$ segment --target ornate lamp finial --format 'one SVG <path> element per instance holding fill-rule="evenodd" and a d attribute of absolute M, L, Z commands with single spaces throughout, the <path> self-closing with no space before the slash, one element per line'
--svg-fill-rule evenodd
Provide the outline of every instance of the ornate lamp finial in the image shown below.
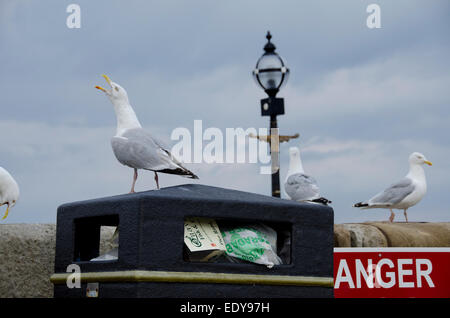
<path fill-rule="evenodd" d="M 271 40 L 272 36 L 270 32 L 271 31 L 268 31 L 266 37 L 266 38 L 268 41 L 264 47 L 264 51 L 267 53 L 273 53 L 275 51 L 276 47 L 270 40 Z"/>

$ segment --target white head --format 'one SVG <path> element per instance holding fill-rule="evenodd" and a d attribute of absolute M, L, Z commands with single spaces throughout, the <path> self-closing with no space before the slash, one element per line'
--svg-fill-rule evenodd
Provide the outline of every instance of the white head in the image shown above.
<path fill-rule="evenodd" d="M 128 96 L 126 90 L 118 84 L 114 82 L 113 83 L 107 75 L 102 75 L 111 87 L 110 91 L 100 86 L 96 86 L 94 87 L 102 91 L 106 94 L 113 104 L 120 104 L 124 103 L 129 104 Z"/>
<path fill-rule="evenodd" d="M 19 197 L 19 188 L 17 183 L 11 175 L 4 168 L 0 167 L 0 204 L 8 204 L 7 210 L 6 210 L 5 214 L 2 219 L 5 219 L 9 213 L 9 209 L 13 207 L 16 203 Z"/>
<path fill-rule="evenodd" d="M 414 164 L 419 165 L 427 164 L 431 166 L 433 164 L 429 161 L 428 161 L 426 157 L 422 154 L 418 152 L 414 152 L 409 156 L 409 160 L 410 164 Z"/>
<path fill-rule="evenodd" d="M 295 157 L 299 157 L 300 156 L 300 152 L 298 147 L 290 147 L 289 149 L 289 153 L 291 158 Z"/>
<path fill-rule="evenodd" d="M 290 147 L 289 150 L 290 159 L 289 162 L 289 168 L 288 175 L 295 173 L 304 173 L 303 165 L 302 164 L 300 155 L 300 151 L 298 147 Z"/>

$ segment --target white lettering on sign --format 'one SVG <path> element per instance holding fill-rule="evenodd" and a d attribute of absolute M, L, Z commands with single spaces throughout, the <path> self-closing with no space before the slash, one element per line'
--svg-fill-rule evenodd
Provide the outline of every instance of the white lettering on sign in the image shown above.
<path fill-rule="evenodd" d="M 347 264 L 346 259 L 345 261 L 344 259 L 340 261 L 336 277 L 335 286 L 335 288 L 339 288 L 341 282 L 344 282 L 348 283 L 350 288 L 355 288 L 350 271 Z M 345 272 L 345 276 L 343 276 L 343 272 Z"/>
<path fill-rule="evenodd" d="M 356 286 L 357 288 L 361 288 L 361 276 L 363 276 L 366 283 L 369 288 L 373 288 L 374 287 L 373 282 L 373 270 L 372 261 L 370 258 L 368 261 L 367 270 L 359 259 L 358 258 L 355 262 L 356 268 Z"/>
<path fill-rule="evenodd" d="M 390 259 L 382 259 L 377 263 L 376 270 L 376 278 L 379 285 L 383 288 L 390 288 L 394 286 L 395 284 L 395 273 L 393 272 L 386 272 L 386 277 L 390 279 L 390 280 L 386 282 L 382 280 L 381 273 L 381 269 L 383 265 L 386 265 L 390 267 L 388 268 L 393 268 L 395 267 L 393 263 Z"/>
<path fill-rule="evenodd" d="M 410 259 L 398 259 L 398 269 L 399 287 L 402 288 L 414 288 L 414 282 L 404 282 L 404 276 L 410 276 L 414 273 L 413 272 L 412 270 L 405 270 L 402 265 L 408 264 L 412 264 L 414 260 Z"/>
<path fill-rule="evenodd" d="M 363 279 L 368 288 L 393 288 L 397 283 L 399 288 L 413 288 L 416 286 L 420 288 L 423 286 L 423 280 L 425 280 L 428 286 L 432 288 L 435 286 L 430 276 L 432 269 L 432 262 L 428 259 L 398 259 L 396 264 L 391 260 L 387 258 L 383 258 L 374 266 L 372 259 L 368 259 L 366 265 L 359 259 L 355 259 L 355 267 L 354 278 L 345 258 L 340 260 L 335 280 L 335 288 L 339 288 L 342 283 L 347 283 L 350 288 L 354 289 L 356 280 L 356 288 L 363 288 L 362 283 Z M 415 271 L 412 269 L 404 268 L 415 264 Z M 382 272 L 385 276 L 383 279 Z M 415 274 L 415 282 L 413 278 Z"/>
<path fill-rule="evenodd" d="M 435 287 L 434 283 L 433 282 L 429 276 L 432 270 L 432 264 L 430 260 L 428 259 L 417 259 L 416 262 L 417 282 L 417 287 L 422 287 L 422 276 L 426 280 L 429 287 Z M 421 265 L 426 265 L 426 269 L 424 270 L 421 269 Z"/>

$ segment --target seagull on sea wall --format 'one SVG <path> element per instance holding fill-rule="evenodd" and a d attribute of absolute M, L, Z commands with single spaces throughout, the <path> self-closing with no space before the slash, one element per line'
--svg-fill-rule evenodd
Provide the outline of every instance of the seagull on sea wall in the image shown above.
<path fill-rule="evenodd" d="M 409 162 L 410 168 L 408 173 L 404 178 L 388 187 L 383 191 L 366 201 L 354 204 L 354 206 L 362 209 L 381 208 L 385 208 L 390 209 L 391 214 L 389 218 L 389 222 L 393 222 L 395 215 L 392 209 L 398 209 L 403 210 L 406 222 L 408 222 L 407 213 L 407 209 L 417 204 L 425 196 L 427 189 L 425 174 L 423 167 L 423 164 L 433 165 L 422 153 L 414 152 L 409 157 Z"/>
<path fill-rule="evenodd" d="M 288 171 L 284 186 L 285 186 L 285 191 L 291 199 L 295 201 L 327 204 L 332 202 L 325 198 L 320 196 L 320 191 L 316 180 L 311 176 L 305 174 L 300 155 L 300 151 L 298 147 L 290 147 L 289 152 L 290 158 Z"/>
<path fill-rule="evenodd" d="M 111 81 L 108 76 L 104 75 L 103 76 L 111 88 L 109 90 L 99 86 L 94 86 L 99 90 L 103 91 L 113 104 L 117 119 L 117 129 L 116 134 L 111 140 L 112 149 L 118 161 L 124 165 L 134 169 L 133 181 L 130 193 L 134 193 L 139 169 L 149 170 L 154 172 L 157 189 L 159 189 L 158 172 L 163 173 L 179 175 L 194 179 L 199 179 L 196 175 L 187 169 L 167 150 L 147 131 L 143 129 L 128 99 L 128 95 L 124 88 L 116 83 Z"/>
<path fill-rule="evenodd" d="M 10 208 L 15 205 L 19 197 L 19 188 L 17 183 L 8 171 L 1 167 L 0 168 L 0 206 L 7 204 L 7 208 L 2 220 L 6 218 L 8 215 Z"/>

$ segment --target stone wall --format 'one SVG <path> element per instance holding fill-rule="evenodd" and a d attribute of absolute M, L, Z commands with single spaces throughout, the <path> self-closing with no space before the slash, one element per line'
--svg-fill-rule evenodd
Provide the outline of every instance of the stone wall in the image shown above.
<path fill-rule="evenodd" d="M 0 298 L 13 297 L 28 298 L 32 297 L 36 298 L 41 297 L 53 297 L 53 286 L 49 279 L 54 272 L 55 243 L 56 229 L 55 224 L 7 224 L 5 225 L 0 225 Z M 111 248 L 110 240 L 113 234 L 114 229 L 110 228 L 104 228 L 101 234 L 102 240 L 100 244 L 100 254 Z"/>
<path fill-rule="evenodd" d="M 450 247 L 450 222 L 440 223 L 400 223 L 378 222 L 367 222 L 369 223 L 341 224 L 334 225 L 334 237 L 335 247 Z"/>
<path fill-rule="evenodd" d="M 9 224 L 0 226 L 0 298 L 7 297 L 53 297 L 53 287 L 49 280 L 54 271 L 55 229 L 55 224 Z M 334 229 L 335 247 L 450 247 L 450 223 L 391 223 L 380 222 L 376 223 L 350 224 L 337 224 Z M 113 233 L 113 229 L 106 229 L 102 232 L 101 253 L 111 248 L 108 243 Z"/>
<path fill-rule="evenodd" d="M 55 224 L 9 224 L 0 226 L 0 297 L 53 297 L 52 285 L 48 280 L 53 271 L 55 250 Z"/>

